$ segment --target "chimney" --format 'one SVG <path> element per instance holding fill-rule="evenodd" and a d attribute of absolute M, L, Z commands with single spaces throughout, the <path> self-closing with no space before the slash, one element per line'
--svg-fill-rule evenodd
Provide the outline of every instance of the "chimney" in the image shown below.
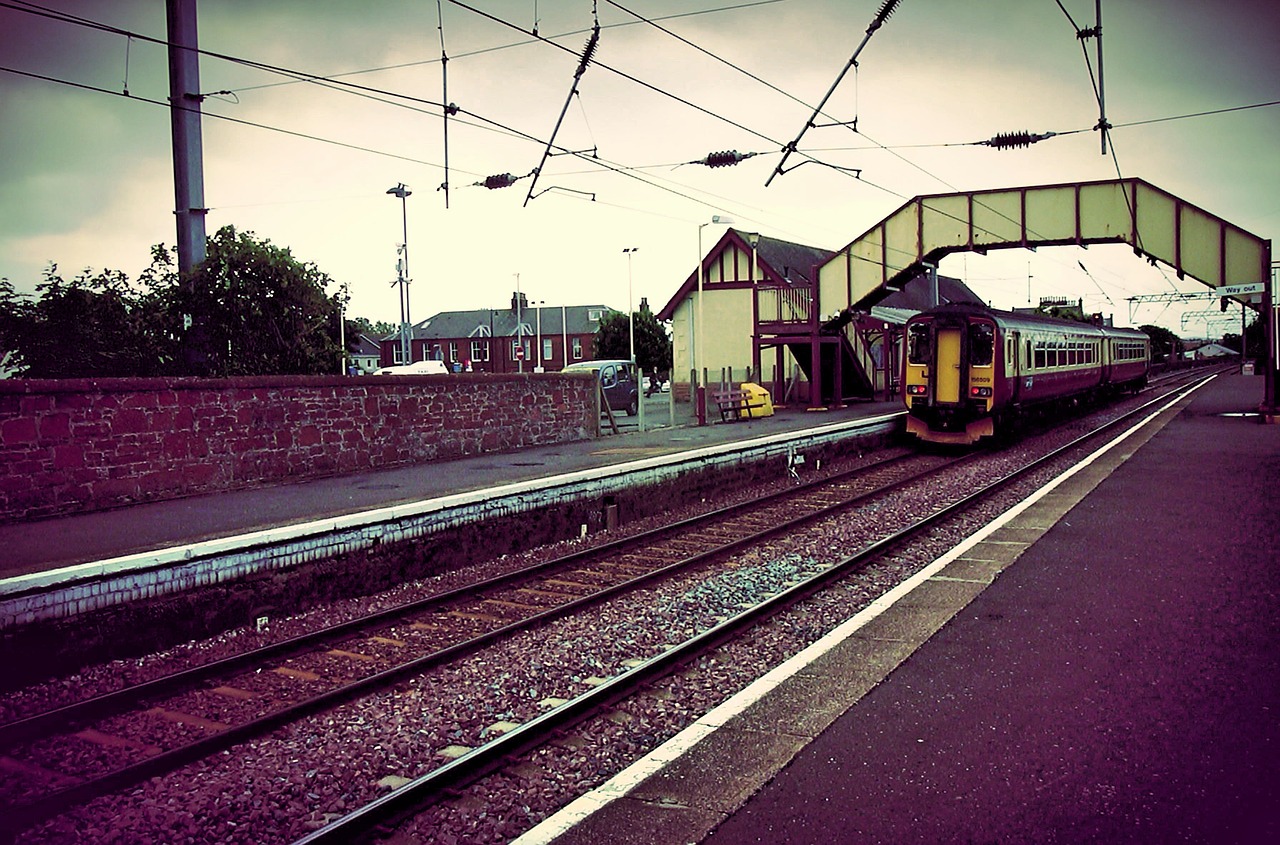
<path fill-rule="evenodd" d="M 513 292 L 511 302 L 511 309 L 512 313 L 522 313 L 528 310 L 528 306 L 527 295 L 522 292 Z"/>

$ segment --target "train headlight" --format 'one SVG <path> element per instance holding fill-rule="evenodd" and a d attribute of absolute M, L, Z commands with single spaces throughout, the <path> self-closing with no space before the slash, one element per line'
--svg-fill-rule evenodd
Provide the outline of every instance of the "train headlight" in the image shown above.
<path fill-rule="evenodd" d="M 927 386 L 922 384 L 907 385 L 907 394 L 913 396 L 924 396 L 927 392 Z"/>
<path fill-rule="evenodd" d="M 991 387 L 979 387 L 975 386 L 971 388 L 971 396 L 977 398 L 990 398 L 993 394 Z"/>

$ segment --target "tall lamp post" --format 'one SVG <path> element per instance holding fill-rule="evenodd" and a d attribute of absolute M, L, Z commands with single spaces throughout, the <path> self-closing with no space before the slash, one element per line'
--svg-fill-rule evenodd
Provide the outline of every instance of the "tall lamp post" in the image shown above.
<path fill-rule="evenodd" d="M 623 248 L 623 253 L 627 256 L 628 272 L 628 310 L 629 332 L 629 358 L 632 368 L 632 374 L 637 387 L 638 423 L 639 428 L 643 431 L 644 425 L 643 415 L 644 399 L 642 388 L 643 384 L 642 376 L 637 366 L 634 331 L 634 314 L 632 274 L 632 257 L 639 247 Z"/>
<path fill-rule="evenodd" d="M 632 276 L 632 255 L 639 250 L 638 246 L 633 248 L 625 248 L 621 251 L 627 255 L 628 271 L 628 308 L 629 330 L 629 343 L 630 359 L 634 368 L 636 361 L 634 331 L 634 316 Z"/>
<path fill-rule="evenodd" d="M 758 232 L 743 233 L 752 250 L 749 277 L 752 295 L 753 343 L 752 366 L 755 372 L 755 379 L 757 383 L 763 384 L 762 364 L 759 358 L 759 345 L 755 342 L 756 332 L 755 328 L 759 323 L 757 277 L 757 255 L 760 236 Z"/>
<path fill-rule="evenodd" d="M 542 373 L 544 370 L 542 354 L 541 315 L 542 308 L 545 304 L 545 300 L 538 300 L 535 302 L 536 310 L 536 334 L 537 352 L 535 372 Z"/>
<path fill-rule="evenodd" d="M 713 215 L 710 221 L 698 225 L 698 250 L 696 267 L 698 296 L 695 320 L 694 369 L 694 380 L 696 409 L 699 425 L 705 424 L 705 379 L 700 372 L 705 368 L 703 337 L 704 287 L 702 232 L 706 225 L 721 224 L 734 224 L 733 218 L 721 215 Z"/>
<path fill-rule="evenodd" d="M 397 263 L 398 282 L 400 294 L 401 325 L 400 332 L 402 359 L 403 364 L 411 364 L 411 343 L 409 331 L 410 316 L 408 287 L 409 281 L 407 231 L 407 198 L 412 193 L 402 182 L 387 190 L 387 194 L 399 197 L 402 202 L 403 240 L 399 250 L 400 257 Z"/>
<path fill-rule="evenodd" d="M 515 354 L 517 361 L 518 373 L 523 374 L 524 349 L 522 327 L 523 315 L 522 311 L 523 307 L 523 298 L 520 286 L 520 273 L 515 273 L 516 287 L 516 327 L 515 331 L 516 339 L 516 350 Z"/>

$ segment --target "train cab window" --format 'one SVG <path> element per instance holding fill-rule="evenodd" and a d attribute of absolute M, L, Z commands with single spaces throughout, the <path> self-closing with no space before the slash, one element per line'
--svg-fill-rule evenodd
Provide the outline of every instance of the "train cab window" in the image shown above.
<path fill-rule="evenodd" d="M 931 359 L 931 342 L 929 326 L 923 323 L 916 323 L 909 326 L 908 331 L 908 352 L 909 362 L 913 364 L 928 364 Z"/>
<path fill-rule="evenodd" d="M 991 366 L 994 359 L 994 326 L 987 323 L 975 323 L 970 326 L 970 366 Z"/>

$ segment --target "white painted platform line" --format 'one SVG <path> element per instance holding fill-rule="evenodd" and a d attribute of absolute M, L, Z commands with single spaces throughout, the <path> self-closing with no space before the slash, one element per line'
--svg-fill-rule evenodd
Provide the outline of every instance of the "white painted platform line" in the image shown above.
<path fill-rule="evenodd" d="M 302 542 L 333 533 L 375 528 L 388 523 L 413 520 L 506 497 L 516 501 L 529 494 L 625 476 L 647 470 L 702 461 L 731 453 L 764 450 L 795 439 L 827 437 L 892 421 L 896 413 L 870 418 L 843 422 L 797 431 L 765 435 L 754 439 L 699 448 L 460 493 L 377 508 L 230 536 L 79 564 L 0 580 L 0 596 L 17 594 L 241 552 L 246 549 L 269 547 L 292 542 Z"/>
<path fill-rule="evenodd" d="M 1188 394 L 1184 394 L 1160 407 L 1128 429 L 1120 436 L 1049 482 L 961 543 L 905 581 L 888 591 L 870 605 L 788 660 L 766 673 L 678 734 L 594 790 L 576 799 L 538 825 L 511 841 L 510 845 L 546 845 L 615 799 L 623 797 L 642 782 L 685 753 L 782 683 L 870 622 L 976 545 L 994 533 L 1049 493 L 1097 460 Z"/>

